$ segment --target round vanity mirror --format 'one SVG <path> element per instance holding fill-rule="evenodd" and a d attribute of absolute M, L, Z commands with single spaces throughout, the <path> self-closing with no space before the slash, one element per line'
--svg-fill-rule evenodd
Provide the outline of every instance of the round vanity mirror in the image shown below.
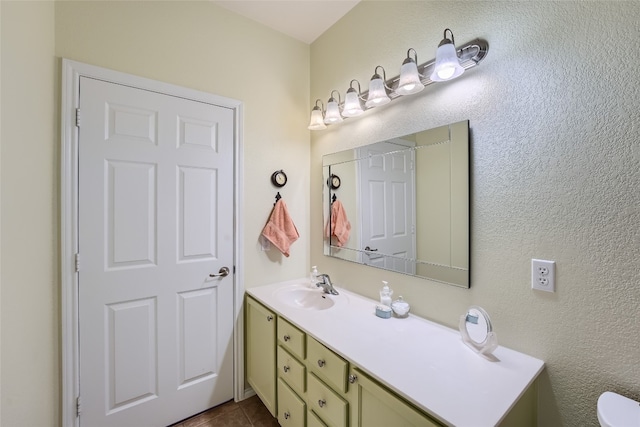
<path fill-rule="evenodd" d="M 459 328 L 464 342 L 471 348 L 479 353 L 487 355 L 491 353 L 497 346 L 497 335 L 493 332 L 490 318 L 486 311 L 480 307 L 476 306 L 472 306 L 468 309 L 466 314 L 461 316 Z"/>
<path fill-rule="evenodd" d="M 470 307 L 467 314 L 466 324 L 466 328 L 472 341 L 478 344 L 482 344 L 487 340 L 488 333 L 492 331 L 491 323 L 489 317 L 483 309 L 479 307 Z"/>

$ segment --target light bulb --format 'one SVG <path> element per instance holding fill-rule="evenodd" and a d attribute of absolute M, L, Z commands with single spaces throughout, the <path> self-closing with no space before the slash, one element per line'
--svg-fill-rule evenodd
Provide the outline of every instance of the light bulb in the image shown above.
<path fill-rule="evenodd" d="M 347 91 L 345 98 L 345 101 L 342 114 L 345 117 L 355 117 L 360 115 L 365 112 L 362 108 L 358 94 L 354 88 L 350 87 Z"/>
<path fill-rule="evenodd" d="M 367 100 L 365 103 L 366 108 L 371 108 L 384 105 L 390 102 L 391 100 L 388 95 L 383 78 L 375 72 L 371 79 L 369 83 L 369 90 Z M 381 66 L 376 67 L 376 72 L 378 67 L 382 68 L 384 76 L 384 70 Z"/>
<path fill-rule="evenodd" d="M 430 77 L 431 81 L 438 82 L 454 79 L 464 73 L 464 69 L 460 64 L 459 60 L 453 40 L 453 34 L 450 29 L 445 29 L 445 38 L 440 43 L 437 49 L 434 69 Z M 451 40 L 446 37 L 447 31 L 451 32 Z"/>
<path fill-rule="evenodd" d="M 319 130 L 326 129 L 326 125 L 324 124 L 324 120 L 322 112 L 323 111 L 317 106 L 312 109 L 310 122 L 308 128 L 308 129 L 313 130 Z"/>
<path fill-rule="evenodd" d="M 402 64 L 399 82 L 396 91 L 399 95 L 408 95 L 417 93 L 424 89 L 424 86 L 421 81 L 417 68 L 416 59 L 417 61 L 417 54 L 415 60 L 409 56 L 411 49 L 408 50 L 407 57 Z"/>
<path fill-rule="evenodd" d="M 440 79 L 445 80 L 447 80 L 451 78 L 455 72 L 455 67 L 451 66 L 446 66 L 448 67 L 444 67 L 437 71 L 437 75 Z"/>
<path fill-rule="evenodd" d="M 332 97 L 328 100 L 324 121 L 325 124 L 333 124 L 342 122 L 343 120 L 339 110 L 339 105 L 337 101 Z"/>

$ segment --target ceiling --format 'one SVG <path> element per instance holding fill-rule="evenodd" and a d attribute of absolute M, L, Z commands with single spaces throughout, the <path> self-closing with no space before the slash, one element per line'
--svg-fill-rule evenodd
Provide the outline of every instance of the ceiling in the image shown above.
<path fill-rule="evenodd" d="M 312 42 L 354 7 L 361 0 L 282 0 L 278 1 L 270 0 L 228 0 L 224 1 L 214 0 L 213 3 L 253 20 L 308 44 Z"/>

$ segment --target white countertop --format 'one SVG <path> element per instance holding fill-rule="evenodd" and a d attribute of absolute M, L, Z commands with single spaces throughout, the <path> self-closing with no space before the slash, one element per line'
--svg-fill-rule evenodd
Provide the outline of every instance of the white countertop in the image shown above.
<path fill-rule="evenodd" d="M 339 296 L 329 296 L 337 302 L 333 307 L 320 311 L 297 308 L 287 304 L 275 296 L 275 290 L 297 284 L 309 284 L 306 278 L 247 289 L 247 293 L 315 338 L 441 422 L 461 427 L 495 426 L 499 423 L 544 368 L 544 361 L 500 346 L 493 353 L 495 361 L 489 360 L 476 353 L 464 344 L 458 331 L 412 315 L 403 319 L 396 318 L 384 319 L 375 316 L 375 301 L 339 288 Z"/>

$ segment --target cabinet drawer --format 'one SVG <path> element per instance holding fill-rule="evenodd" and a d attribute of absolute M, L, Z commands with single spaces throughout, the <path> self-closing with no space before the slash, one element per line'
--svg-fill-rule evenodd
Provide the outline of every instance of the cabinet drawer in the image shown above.
<path fill-rule="evenodd" d="M 277 387 L 278 395 L 278 414 L 277 419 L 280 426 L 287 427 L 304 427 L 306 424 L 306 407 L 305 402 L 298 397 L 294 391 L 289 388 L 283 380 L 279 378 Z"/>
<path fill-rule="evenodd" d="M 307 398 L 309 409 L 313 411 L 322 420 L 328 425 L 335 427 L 346 427 L 348 424 L 347 420 L 348 414 L 348 403 L 344 400 L 333 390 L 314 375 L 310 373 L 308 376 L 308 385 Z"/>
<path fill-rule="evenodd" d="M 306 391 L 306 367 L 290 354 L 280 345 L 277 351 L 277 364 L 278 376 L 283 379 L 295 392 L 301 395 Z"/>
<path fill-rule="evenodd" d="M 308 358 L 309 368 L 325 381 L 337 390 L 341 392 L 347 392 L 347 386 L 348 362 L 328 349 L 311 337 L 307 335 Z"/>
<path fill-rule="evenodd" d="M 305 333 L 282 318 L 278 317 L 277 324 L 277 332 L 278 340 L 284 348 L 285 348 L 293 354 L 300 358 L 300 360 L 304 360 L 306 356 L 305 339 Z"/>
<path fill-rule="evenodd" d="M 318 417 L 313 411 L 308 411 L 307 414 L 307 427 L 327 427 L 327 425 L 323 422 Z"/>

